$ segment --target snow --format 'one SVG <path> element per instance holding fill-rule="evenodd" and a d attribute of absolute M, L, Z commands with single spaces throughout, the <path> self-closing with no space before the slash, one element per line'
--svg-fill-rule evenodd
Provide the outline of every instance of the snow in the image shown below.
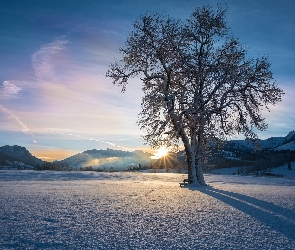
<path fill-rule="evenodd" d="M 291 162 L 291 164 L 292 170 L 288 170 L 288 164 L 284 164 L 283 166 L 276 168 L 272 169 L 271 172 L 275 174 L 279 174 L 283 176 L 284 178 L 293 179 L 295 180 L 295 162 Z"/>
<path fill-rule="evenodd" d="M 187 175 L 170 173 L 156 173 L 124 172 L 108 173 L 86 172 L 22 171 L 0 171 L 0 249 L 295 249 L 295 180 L 283 178 L 273 178 L 231 175 L 204 175 L 208 186 L 179 188 L 179 183 Z"/>

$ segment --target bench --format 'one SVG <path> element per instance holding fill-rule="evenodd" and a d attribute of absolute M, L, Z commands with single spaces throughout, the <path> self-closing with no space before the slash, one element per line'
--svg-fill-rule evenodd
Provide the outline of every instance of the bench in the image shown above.
<path fill-rule="evenodd" d="M 184 179 L 183 182 L 178 183 L 180 184 L 180 187 L 182 187 L 190 183 L 192 183 L 192 180 L 186 179 Z"/>

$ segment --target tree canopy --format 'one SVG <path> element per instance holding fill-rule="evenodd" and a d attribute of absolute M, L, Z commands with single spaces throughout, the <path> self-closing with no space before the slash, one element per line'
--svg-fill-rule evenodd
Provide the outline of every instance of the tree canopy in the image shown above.
<path fill-rule="evenodd" d="M 106 75 L 113 79 L 113 83 L 122 87 L 122 92 L 126 89 L 129 79 L 136 77 L 140 78 L 143 85 L 142 111 L 139 115 L 138 124 L 144 132 L 144 140 L 153 147 L 183 145 L 187 156 L 189 182 L 205 185 L 203 174 L 204 159 L 208 144 L 217 138 L 222 139 L 232 137 L 238 134 L 243 134 L 248 138 L 253 139 L 257 137 L 255 130 L 265 130 L 267 125 L 262 115 L 262 110 L 281 101 L 283 91 L 278 86 L 273 78 L 269 62 L 266 57 L 256 58 L 247 58 L 247 51 L 236 38 L 230 34 L 225 19 L 227 11 L 220 6 L 215 10 L 210 6 L 203 6 L 196 9 L 185 22 L 168 16 L 163 16 L 156 13 L 148 13 L 140 17 L 134 24 L 134 29 L 120 49 L 122 59 L 110 65 Z"/>

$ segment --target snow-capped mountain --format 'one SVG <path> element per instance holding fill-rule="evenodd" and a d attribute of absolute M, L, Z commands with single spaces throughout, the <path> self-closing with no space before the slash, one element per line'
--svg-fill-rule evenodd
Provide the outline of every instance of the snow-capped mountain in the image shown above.
<path fill-rule="evenodd" d="M 250 171 L 256 171 L 278 167 L 293 161 L 295 161 L 295 131 L 291 131 L 287 136 L 283 137 L 272 137 L 265 140 L 258 140 L 254 142 L 249 140 L 233 140 L 225 142 L 224 145 L 223 150 L 214 150 L 212 156 L 208 158 L 208 162 L 210 162 L 206 165 L 210 168 L 245 167 Z"/>
<path fill-rule="evenodd" d="M 285 150 L 295 150 L 295 131 L 291 131 L 287 136 L 283 137 L 273 137 L 263 140 L 258 140 L 255 142 L 253 142 L 249 140 L 232 140 L 226 143 L 226 146 L 227 150 L 233 149 L 236 150 L 248 151 L 257 148 L 263 150 L 278 150 L 276 151 Z"/>

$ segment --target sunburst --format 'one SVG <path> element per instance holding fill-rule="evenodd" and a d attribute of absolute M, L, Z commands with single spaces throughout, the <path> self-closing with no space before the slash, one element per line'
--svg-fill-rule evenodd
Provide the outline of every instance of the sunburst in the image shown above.
<path fill-rule="evenodd" d="M 153 154 L 155 155 L 150 158 L 154 159 L 159 159 L 163 157 L 166 157 L 169 151 L 166 147 L 159 147 L 161 148 L 157 149 L 155 154 Z"/>

